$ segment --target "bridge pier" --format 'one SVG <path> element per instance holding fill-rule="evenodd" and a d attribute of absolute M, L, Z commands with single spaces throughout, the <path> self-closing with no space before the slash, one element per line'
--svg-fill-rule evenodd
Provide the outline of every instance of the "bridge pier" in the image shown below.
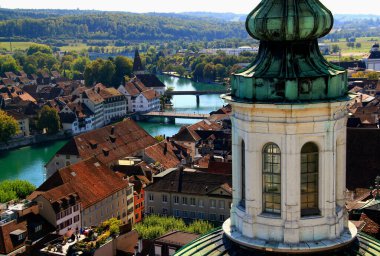
<path fill-rule="evenodd" d="M 196 100 L 197 108 L 200 104 L 200 96 L 198 95 L 196 95 Z"/>
<path fill-rule="evenodd" d="M 170 124 L 175 124 L 175 117 L 167 117 L 167 122 Z"/>

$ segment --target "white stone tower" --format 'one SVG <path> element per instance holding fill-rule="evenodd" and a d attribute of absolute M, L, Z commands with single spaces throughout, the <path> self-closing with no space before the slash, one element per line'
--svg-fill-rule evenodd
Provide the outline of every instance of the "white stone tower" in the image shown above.
<path fill-rule="evenodd" d="M 346 71 L 327 62 L 319 52 L 317 39 L 325 35 L 331 30 L 333 22 L 332 13 L 317 0 L 264 0 L 248 17 L 246 26 L 251 36 L 260 40 L 260 50 L 257 58 L 249 67 L 234 75 L 231 84 L 232 94 L 223 98 L 232 105 L 233 145 L 233 203 L 231 211 L 231 218 L 224 223 L 223 229 L 228 238 L 241 245 L 255 249 L 289 253 L 316 252 L 334 249 L 348 244 L 355 238 L 357 231 L 354 225 L 348 222 L 345 211 L 346 167 L 346 130 L 347 76 Z"/>

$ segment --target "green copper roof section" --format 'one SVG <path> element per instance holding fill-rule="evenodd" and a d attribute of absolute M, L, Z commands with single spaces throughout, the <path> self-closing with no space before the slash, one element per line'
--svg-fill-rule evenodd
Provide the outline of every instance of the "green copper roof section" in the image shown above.
<path fill-rule="evenodd" d="M 263 0 L 249 15 L 246 22 L 248 33 L 253 37 L 261 40 L 258 56 L 251 65 L 231 77 L 231 95 L 234 100 L 248 102 L 294 102 L 336 100 L 347 97 L 347 71 L 326 61 L 320 52 L 317 39 L 325 35 L 331 30 L 333 23 L 333 17 L 330 11 L 317 0 Z"/>
<path fill-rule="evenodd" d="M 332 28 L 333 24 L 333 14 L 317 0 L 274 0 L 270 1 L 266 0 L 261 2 L 248 16 L 246 22 L 246 26 L 249 34 L 255 39 L 269 41 L 280 41 L 313 40 L 327 35 Z"/>
<path fill-rule="evenodd" d="M 269 252 L 257 251 L 240 246 L 232 242 L 225 237 L 222 229 L 217 229 L 195 240 L 191 243 L 180 249 L 174 256 L 199 256 L 208 255 L 215 256 L 219 255 L 232 256 L 246 256 L 250 255 L 254 256 L 271 255 L 282 255 L 278 253 L 274 254 Z M 359 233 L 357 239 L 349 245 L 336 251 L 324 252 L 323 253 L 305 254 L 306 255 L 311 255 L 320 256 L 324 255 L 335 256 L 369 256 L 380 255 L 380 242 L 372 237 L 363 233 Z M 301 253 L 296 255 L 302 255 Z"/>

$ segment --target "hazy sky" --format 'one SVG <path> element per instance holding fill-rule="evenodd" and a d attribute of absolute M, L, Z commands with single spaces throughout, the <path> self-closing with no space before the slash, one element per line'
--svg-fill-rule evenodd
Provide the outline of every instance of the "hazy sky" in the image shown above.
<path fill-rule="evenodd" d="M 117 11 L 140 12 L 177 12 L 196 11 L 219 12 L 231 12 L 245 14 L 250 12 L 260 0 L 239 0 L 235 1 L 231 0 L 33 0 L 0 0 L 0 8 L 7 8 L 36 9 L 84 9 L 107 10 Z M 320 0 L 335 13 L 344 14 L 348 13 L 357 14 L 380 14 L 380 0 Z"/>

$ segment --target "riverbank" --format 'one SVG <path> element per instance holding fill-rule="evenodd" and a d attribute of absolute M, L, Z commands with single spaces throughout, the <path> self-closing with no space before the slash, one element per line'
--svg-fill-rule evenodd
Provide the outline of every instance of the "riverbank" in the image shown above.
<path fill-rule="evenodd" d="M 41 134 L 33 135 L 35 136 L 24 137 L 12 139 L 6 143 L 0 143 L 0 152 L 5 151 L 7 151 L 21 148 L 23 147 L 37 145 L 42 143 L 59 141 L 62 140 L 67 140 L 72 137 L 72 135 L 64 133 L 65 132 L 60 132 L 58 133 L 53 135 Z"/>

